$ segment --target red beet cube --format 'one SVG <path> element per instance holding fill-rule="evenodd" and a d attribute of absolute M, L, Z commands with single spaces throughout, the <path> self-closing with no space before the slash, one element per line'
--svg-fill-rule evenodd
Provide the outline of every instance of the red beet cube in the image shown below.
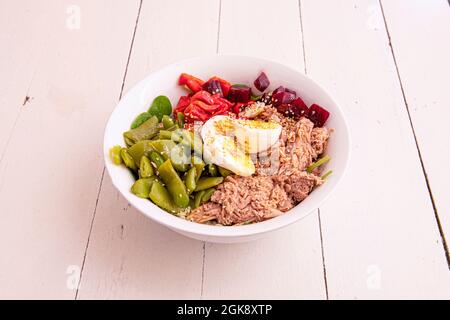
<path fill-rule="evenodd" d="M 298 97 L 292 101 L 291 106 L 291 111 L 293 115 L 295 118 L 306 117 L 308 114 L 309 110 L 307 106 L 304 102 L 300 97 Z"/>
<path fill-rule="evenodd" d="M 233 85 L 231 87 L 227 97 L 229 101 L 234 102 L 244 102 L 244 103 L 248 102 L 251 98 L 251 96 L 252 92 L 250 87 L 239 85 Z"/>
<path fill-rule="evenodd" d="M 307 117 L 313 122 L 315 127 L 321 127 L 324 125 L 328 118 L 330 114 L 329 112 L 320 106 L 316 104 L 313 104 L 309 109 Z"/>
<path fill-rule="evenodd" d="M 272 94 L 273 95 L 274 95 L 279 92 L 284 92 L 285 90 L 286 89 L 282 86 L 280 86 L 274 90 Z"/>
<path fill-rule="evenodd" d="M 220 82 L 219 81 L 214 79 L 211 79 L 209 80 L 203 84 L 202 89 L 212 94 L 218 94 L 222 97 L 223 97 L 223 93 Z"/>
<path fill-rule="evenodd" d="M 283 104 L 289 104 L 294 100 L 296 96 L 292 93 L 284 91 L 280 91 L 272 95 L 272 102 L 273 106 L 277 107 Z"/>
<path fill-rule="evenodd" d="M 288 92 L 294 94 L 296 97 L 296 91 L 293 90 L 288 88 L 284 88 L 286 89 L 283 91 Z"/>
<path fill-rule="evenodd" d="M 261 92 L 262 92 L 268 88 L 270 84 L 270 82 L 268 78 L 264 72 L 261 72 L 261 73 L 258 77 L 254 82 L 255 88 Z"/>

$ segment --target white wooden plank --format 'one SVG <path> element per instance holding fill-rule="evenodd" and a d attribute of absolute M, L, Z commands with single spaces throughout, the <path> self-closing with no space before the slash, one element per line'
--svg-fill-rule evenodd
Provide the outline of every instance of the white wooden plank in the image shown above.
<path fill-rule="evenodd" d="M 328 286 L 330 298 L 448 298 L 450 294 L 449 273 L 433 211 L 418 156 L 390 49 L 378 0 L 366 0 L 357 2 L 301 0 L 308 74 L 322 84 L 340 101 L 348 117 L 353 140 L 353 154 L 347 177 L 335 194 L 321 209 L 321 215 Z"/>
<path fill-rule="evenodd" d="M 101 192 L 79 293 L 79 299 L 102 298 L 199 298 L 201 293 L 203 253 L 203 243 L 177 234 L 155 223 L 127 205 L 126 201 L 113 189 L 109 177 L 105 177 Z M 198 0 L 194 1 L 143 2 L 126 81 L 125 88 L 129 88 L 153 70 L 176 60 L 195 55 L 214 53 L 216 49 L 218 14 L 219 10 L 218 1 Z"/>
<path fill-rule="evenodd" d="M 319 228 L 317 211 L 301 221 L 272 235 L 268 238 L 250 243 L 229 245 L 215 244 L 207 244 L 205 255 L 205 267 L 203 298 L 316 298 L 321 299 L 326 297 L 323 269 Z M 259 56 L 278 61 L 303 71 L 302 39 L 301 35 L 298 2 L 293 0 L 274 3 L 273 1 L 246 1 L 228 0 L 222 2 L 219 47 L 219 52 Z"/>
<path fill-rule="evenodd" d="M 448 189 L 450 177 L 450 162 L 445 160 L 450 156 L 443 140 L 450 136 L 450 127 L 447 122 L 450 117 L 450 91 L 448 87 L 450 80 L 450 64 L 448 60 L 450 56 L 450 10 L 449 5 L 446 1 L 434 0 L 424 2 L 418 1 L 407 2 L 395 0 L 382 2 L 398 68 L 422 157 L 432 191 L 442 229 L 448 242 L 450 238 L 450 201 Z"/>
<path fill-rule="evenodd" d="M 15 81 L 24 82 L 29 86 L 29 96 L 33 97 L 21 113 L 0 167 L 0 223 L 3 227 L 0 236 L 0 298 L 75 298 L 76 280 L 83 258 L 103 165 L 102 148 L 102 123 L 116 102 L 119 93 L 138 6 L 138 1 L 77 1 L 81 19 L 80 29 L 71 29 L 65 24 L 73 11 L 66 12 L 73 1 L 49 1 L 44 4 L 27 3 L 23 8 L 31 20 L 37 15 L 36 23 L 46 21 L 48 28 L 39 29 L 39 25 L 28 26 L 19 32 L 18 42 L 28 40 L 22 33 L 30 31 L 29 38 L 38 37 L 45 45 L 39 59 L 33 59 L 35 46 L 28 48 L 29 59 L 34 60 L 32 82 L 29 76 Z M 10 55 L 24 56 L 18 43 L 1 51 L 13 50 Z M 2 101 L 1 111 L 14 112 L 18 105 Z"/>
<path fill-rule="evenodd" d="M 44 5 L 31 0 L 22 2 L 12 1 L 2 1 L 0 4 L 0 40 L 3 50 L 0 50 L 0 70 L 2 70 L 0 77 L 0 117 L 1 121 L 0 132 L 0 162 L 4 154 L 5 149 L 24 103 L 27 95 L 31 80 L 36 69 L 46 43 L 46 35 L 50 30 L 51 21 L 45 18 L 54 10 L 54 4 Z"/>

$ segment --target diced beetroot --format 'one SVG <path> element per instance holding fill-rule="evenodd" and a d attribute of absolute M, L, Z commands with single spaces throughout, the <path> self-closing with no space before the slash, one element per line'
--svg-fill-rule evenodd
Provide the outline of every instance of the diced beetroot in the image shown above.
<path fill-rule="evenodd" d="M 294 94 L 296 96 L 297 96 L 296 91 L 293 90 L 288 88 L 285 88 L 285 92 L 288 92 Z"/>
<path fill-rule="evenodd" d="M 279 92 L 284 92 L 285 90 L 286 89 L 282 86 L 279 86 L 279 87 L 275 89 L 272 93 L 274 95 Z"/>
<path fill-rule="evenodd" d="M 289 104 L 294 100 L 296 96 L 292 93 L 284 91 L 280 92 L 278 92 L 272 95 L 272 103 L 275 107 L 279 106 L 283 104 Z"/>
<path fill-rule="evenodd" d="M 261 92 L 262 92 L 268 88 L 270 84 L 270 82 L 268 78 L 264 72 L 261 72 L 261 73 L 258 77 L 254 82 L 255 88 Z"/>
<path fill-rule="evenodd" d="M 306 117 L 308 114 L 309 109 L 302 99 L 299 97 L 298 97 L 292 101 L 291 106 L 291 111 L 293 115 L 295 118 Z"/>
<path fill-rule="evenodd" d="M 218 80 L 212 79 L 211 79 L 206 82 L 202 85 L 203 90 L 207 91 L 212 94 L 218 94 L 222 97 L 223 97 L 223 93 L 222 91 L 221 84 Z"/>
<path fill-rule="evenodd" d="M 330 114 L 328 111 L 316 104 L 314 104 L 309 108 L 308 117 L 312 122 L 313 122 L 315 127 L 321 127 L 324 125 L 328 118 Z"/>
<path fill-rule="evenodd" d="M 251 96 L 252 92 L 250 87 L 242 85 L 232 85 L 230 89 L 227 99 L 232 102 L 244 102 L 244 103 L 248 102 L 251 98 Z"/>
<path fill-rule="evenodd" d="M 273 95 L 275 95 L 277 93 L 282 92 L 286 92 L 294 94 L 296 98 L 296 91 L 292 90 L 293 89 L 286 88 L 282 86 L 280 86 L 273 91 Z"/>

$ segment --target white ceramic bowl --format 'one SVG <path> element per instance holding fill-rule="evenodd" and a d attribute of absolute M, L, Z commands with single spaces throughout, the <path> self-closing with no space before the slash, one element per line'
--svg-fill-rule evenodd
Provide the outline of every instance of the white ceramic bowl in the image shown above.
<path fill-rule="evenodd" d="M 270 61 L 252 57 L 225 55 L 200 57 L 177 62 L 151 74 L 139 83 L 124 96 L 112 113 L 106 126 L 104 138 L 104 152 L 106 167 L 114 185 L 129 202 L 138 210 L 155 221 L 175 231 L 192 238 L 213 242 L 232 243 L 252 240 L 260 238 L 264 235 L 298 221 L 319 207 L 335 188 L 344 173 L 349 159 L 350 141 L 348 128 L 341 109 L 328 93 L 313 81 L 301 73 L 289 67 Z M 332 159 L 323 170 L 333 170 L 333 174 L 328 178 L 326 183 L 316 189 L 301 203 L 283 215 L 263 222 L 240 226 L 212 226 L 190 222 L 167 213 L 148 200 L 139 198 L 130 192 L 130 188 L 134 181 L 133 177 L 125 167 L 113 165 L 108 154 L 110 147 L 118 144 L 124 145 L 122 133 L 129 129 L 130 124 L 137 114 L 146 110 L 153 98 L 159 95 L 165 95 L 169 97 L 172 103 L 176 104 L 180 95 L 186 94 L 183 88 L 176 85 L 180 73 L 185 72 L 204 79 L 217 75 L 233 83 L 244 83 L 251 84 L 262 70 L 266 73 L 271 83 L 270 90 L 281 85 L 296 90 L 298 95 L 309 105 L 316 103 L 327 109 L 331 114 L 326 126 L 336 129 L 330 139 L 326 153 L 330 155 Z"/>

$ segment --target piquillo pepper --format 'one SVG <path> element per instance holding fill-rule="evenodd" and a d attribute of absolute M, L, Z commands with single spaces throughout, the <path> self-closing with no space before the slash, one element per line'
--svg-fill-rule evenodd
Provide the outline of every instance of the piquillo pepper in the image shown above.
<path fill-rule="evenodd" d="M 194 93 L 202 90 L 202 86 L 204 82 L 204 81 L 191 75 L 184 73 L 182 73 L 179 78 L 178 84 L 186 86 L 189 89 Z"/>

